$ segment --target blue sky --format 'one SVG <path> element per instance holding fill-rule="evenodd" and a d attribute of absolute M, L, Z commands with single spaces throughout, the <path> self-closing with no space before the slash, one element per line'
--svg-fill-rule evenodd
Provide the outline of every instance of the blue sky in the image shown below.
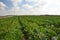
<path fill-rule="evenodd" d="M 0 5 L 2 6 L 0 7 L 0 13 L 4 13 L 5 14 L 5 13 L 7 14 L 10 13 L 10 14 L 14 14 L 17 13 L 17 12 L 20 13 L 22 11 L 23 13 L 22 14 L 24 14 L 25 12 L 28 12 L 29 10 L 33 9 L 35 4 L 36 4 L 36 2 L 31 1 L 30 0 L 28 1 L 28 0 L 21 0 L 20 2 L 19 0 L 0 0 Z M 3 15 L 3 14 L 0 14 Z M 1 9 L 3 9 L 1 10 Z M 4 10 L 5 10 L 5 11 Z M 4 12 L 3 11 L 4 11 Z"/>
<path fill-rule="evenodd" d="M 0 12 L 1 14 L 0 15 L 3 15 L 3 13 L 4 13 L 4 15 L 12 15 L 12 14 L 15 15 L 16 14 L 17 15 L 18 14 L 18 15 L 21 15 L 22 14 L 22 15 L 45 15 L 45 14 L 48 14 L 48 15 L 60 15 L 60 0 L 0 0 Z M 4 11 L 4 12 L 3 12 Z"/>
<path fill-rule="evenodd" d="M 9 8 L 7 9 L 11 9 L 13 6 L 13 2 L 12 4 L 11 0 L 0 0 L 2 2 Z M 17 4 L 20 4 L 18 6 L 22 8 L 23 8 L 22 5 L 27 4 L 32 5 L 32 6 L 36 3 L 32 2 L 28 2 L 24 0 L 22 0 L 22 2 Z"/>
<path fill-rule="evenodd" d="M 3 2 L 6 6 L 7 4 L 8 9 L 9 8 L 13 7 L 13 5 L 11 1 L 9 0 L 1 0 L 1 2 Z"/>

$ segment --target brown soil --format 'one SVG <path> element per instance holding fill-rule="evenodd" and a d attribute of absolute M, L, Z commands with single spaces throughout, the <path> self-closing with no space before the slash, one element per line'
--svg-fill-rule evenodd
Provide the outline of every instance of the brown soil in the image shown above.
<path fill-rule="evenodd" d="M 12 17 L 14 16 L 0 16 L 0 18 L 7 18 Z"/>

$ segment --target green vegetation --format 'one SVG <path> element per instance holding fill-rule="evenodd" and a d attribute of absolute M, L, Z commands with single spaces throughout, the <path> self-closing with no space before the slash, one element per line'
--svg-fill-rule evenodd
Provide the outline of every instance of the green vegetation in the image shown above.
<path fill-rule="evenodd" d="M 55 39 L 60 40 L 60 16 L 13 16 L 15 17 L 5 18 L 0 18 L 0 40 L 57 40 Z"/>
<path fill-rule="evenodd" d="M 19 25 L 17 17 L 12 17 L 10 18 L 0 19 L 0 40 L 20 40 L 18 39 L 23 40 L 23 35 L 20 29 L 20 25 Z"/>

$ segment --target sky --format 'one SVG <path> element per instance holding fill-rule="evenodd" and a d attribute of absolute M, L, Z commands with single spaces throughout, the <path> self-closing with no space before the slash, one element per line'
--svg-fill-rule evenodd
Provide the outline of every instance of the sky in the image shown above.
<path fill-rule="evenodd" d="M 60 15 L 60 0 L 0 0 L 0 16 L 13 15 L 47 15 L 45 14 L 52 15 Z"/>

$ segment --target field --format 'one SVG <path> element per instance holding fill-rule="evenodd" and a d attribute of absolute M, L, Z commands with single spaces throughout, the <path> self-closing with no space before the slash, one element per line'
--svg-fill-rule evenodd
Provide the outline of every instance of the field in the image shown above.
<path fill-rule="evenodd" d="M 0 40 L 60 40 L 60 16 L 12 16 L 14 17 L 2 18 L 0 16 Z"/>

